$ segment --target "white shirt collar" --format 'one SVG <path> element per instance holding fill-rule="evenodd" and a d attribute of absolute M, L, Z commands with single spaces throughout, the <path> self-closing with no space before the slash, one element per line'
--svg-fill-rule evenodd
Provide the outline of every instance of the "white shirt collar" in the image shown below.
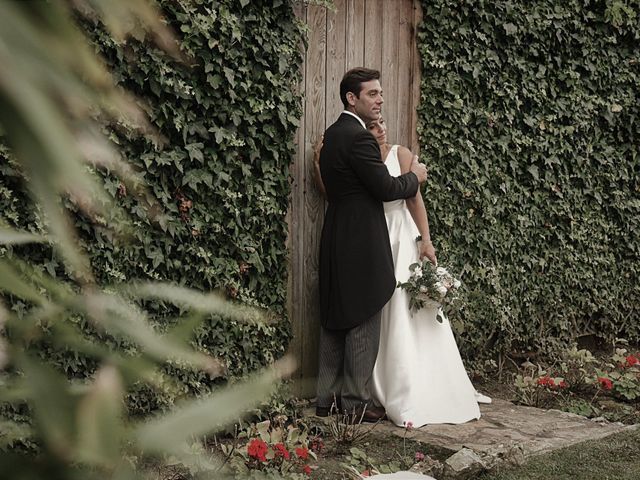
<path fill-rule="evenodd" d="M 357 115 L 352 112 L 347 110 L 343 110 L 342 114 L 343 113 L 350 115 L 354 117 L 359 121 L 362 126 L 362 127 L 366 129 L 366 126 L 363 120 Z"/>

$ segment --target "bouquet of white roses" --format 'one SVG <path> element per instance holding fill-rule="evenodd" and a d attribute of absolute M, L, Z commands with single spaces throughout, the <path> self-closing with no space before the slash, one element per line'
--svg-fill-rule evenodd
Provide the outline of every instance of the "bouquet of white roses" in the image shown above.
<path fill-rule="evenodd" d="M 409 293 L 409 307 L 413 310 L 418 310 L 426 306 L 440 306 L 451 304 L 457 297 L 458 290 L 462 283 L 457 279 L 444 267 L 435 267 L 426 257 L 420 262 L 414 263 L 409 266 L 410 276 L 406 282 L 398 282 L 398 288 L 403 288 Z"/>

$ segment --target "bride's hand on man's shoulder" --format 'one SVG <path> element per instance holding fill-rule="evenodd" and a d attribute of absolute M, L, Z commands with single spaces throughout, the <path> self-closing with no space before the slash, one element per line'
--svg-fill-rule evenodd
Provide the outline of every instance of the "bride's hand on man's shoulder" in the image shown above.
<path fill-rule="evenodd" d="M 313 145 L 314 161 L 319 163 L 320 153 L 323 146 L 323 135 L 320 135 L 316 140 Z"/>
<path fill-rule="evenodd" d="M 421 184 L 427 180 L 428 173 L 425 165 L 419 162 L 417 154 L 412 157 L 412 162 L 411 164 L 410 169 L 418 178 L 418 180 Z"/>

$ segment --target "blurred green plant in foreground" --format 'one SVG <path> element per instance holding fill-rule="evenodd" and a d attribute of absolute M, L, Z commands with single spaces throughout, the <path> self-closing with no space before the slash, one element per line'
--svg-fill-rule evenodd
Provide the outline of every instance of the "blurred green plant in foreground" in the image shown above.
<path fill-rule="evenodd" d="M 0 0 L 0 134 L 12 149 L 12 167 L 21 173 L 44 220 L 45 231 L 16 231 L 0 213 L 0 244 L 10 248 L 29 242 L 50 242 L 64 261 L 69 280 L 54 278 L 11 256 L 0 259 L 0 402 L 17 407 L 27 405 L 31 421 L 19 422 L 0 417 L 0 477 L 20 479 L 41 478 L 141 478 L 132 460 L 152 456 L 175 459 L 200 472 L 215 472 L 218 462 L 197 447 L 198 437 L 225 426 L 266 397 L 276 385 L 275 379 L 293 369 L 288 358 L 244 383 L 228 387 L 211 396 L 183 403 L 172 411 L 138 423 L 126 419 L 124 397 L 134 382 L 155 383 L 159 367 L 168 361 L 217 376 L 225 370 L 222 361 L 192 349 L 185 338 L 208 313 L 224 313 L 225 317 L 243 321 L 264 321 L 260 312 L 232 306 L 220 297 L 162 283 L 123 285 L 112 287 L 97 285 L 88 259 L 79 246 L 71 222 L 61 203 L 64 197 L 95 222 L 124 215 L 105 194 L 95 170 L 104 169 L 117 173 L 153 221 L 163 212 L 116 150 L 100 133 L 100 125 L 109 124 L 161 140 L 151 128 L 136 101 L 116 86 L 74 22 L 74 15 L 101 19 L 116 40 L 123 41 L 130 35 L 147 38 L 178 61 L 187 62 L 156 9 L 144 0 L 73 0 L 52 2 Z M 71 348 L 95 359 L 97 368 L 91 381 L 74 383 L 48 366 L 36 347 L 44 338 L 62 348 Z M 153 297 L 177 305 L 186 316 L 173 331 L 161 335 L 152 329 L 140 303 Z M 73 318 L 86 318 L 97 331 L 137 345 L 140 353 L 113 350 L 86 340 Z M 38 448 L 37 456 L 14 449 L 16 438 Z M 18 300 L 29 306 L 19 317 L 10 306 Z M 117 223 L 106 226 L 123 238 L 127 235 Z"/>

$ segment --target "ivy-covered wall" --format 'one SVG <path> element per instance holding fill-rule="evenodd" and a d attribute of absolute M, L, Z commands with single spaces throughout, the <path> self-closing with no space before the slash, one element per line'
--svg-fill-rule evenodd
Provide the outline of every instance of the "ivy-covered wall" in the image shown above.
<path fill-rule="evenodd" d="M 124 220 L 132 235 L 125 240 L 114 237 L 108 225 L 76 214 L 76 225 L 99 282 L 105 286 L 143 278 L 169 281 L 204 291 L 222 290 L 232 299 L 268 309 L 276 322 L 262 327 L 213 317 L 196 333 L 195 344 L 227 360 L 232 376 L 240 376 L 284 354 L 291 333 L 286 315 L 287 256 L 287 213 L 290 187 L 289 170 L 302 99 L 297 91 L 302 55 L 300 47 L 305 27 L 295 19 L 291 2 L 275 0 L 201 0 L 185 2 L 160 1 L 166 21 L 174 28 L 184 52 L 191 58 L 192 65 L 179 64 L 144 39 L 143 32 L 119 45 L 97 24 L 82 25 L 119 83 L 143 101 L 151 122 L 165 140 L 161 146 L 117 126 L 107 132 L 130 162 L 142 175 L 151 193 L 159 200 L 163 211 L 152 222 L 135 196 L 115 176 L 103 171 L 107 190 L 131 216 Z M 10 161 L 10 149 L 0 146 L 0 210 L 2 217 L 16 227 L 30 231 L 42 232 L 43 222 L 35 208 L 31 208 L 21 174 Z M 178 371 L 161 396 L 156 392 L 131 397 L 132 411 L 145 412 L 188 392 L 202 392 L 212 384 L 204 375 Z M 50 273 L 64 277 L 64 267 L 50 250 L 37 245 L 10 249 L 0 248 L 0 255 L 15 255 L 32 261 Z M 44 345 L 42 355 L 73 377 L 84 376 L 94 369 L 91 359 Z M 176 313 L 159 303 L 144 305 L 156 314 L 159 327 Z M 21 303 L 15 302 L 10 307 L 20 311 Z M 114 340 L 113 348 L 123 348 Z"/>
<path fill-rule="evenodd" d="M 460 311 L 451 318 L 461 335 L 460 346 L 469 358 L 494 349 L 512 352 L 559 347 L 583 335 L 593 334 L 607 342 L 621 336 L 637 340 L 640 334 L 640 154 L 640 2 L 632 0 L 507 1 L 423 0 L 424 19 L 418 35 L 422 72 L 419 133 L 423 155 L 431 169 L 426 197 L 434 239 L 442 259 L 461 274 L 467 291 Z"/>

